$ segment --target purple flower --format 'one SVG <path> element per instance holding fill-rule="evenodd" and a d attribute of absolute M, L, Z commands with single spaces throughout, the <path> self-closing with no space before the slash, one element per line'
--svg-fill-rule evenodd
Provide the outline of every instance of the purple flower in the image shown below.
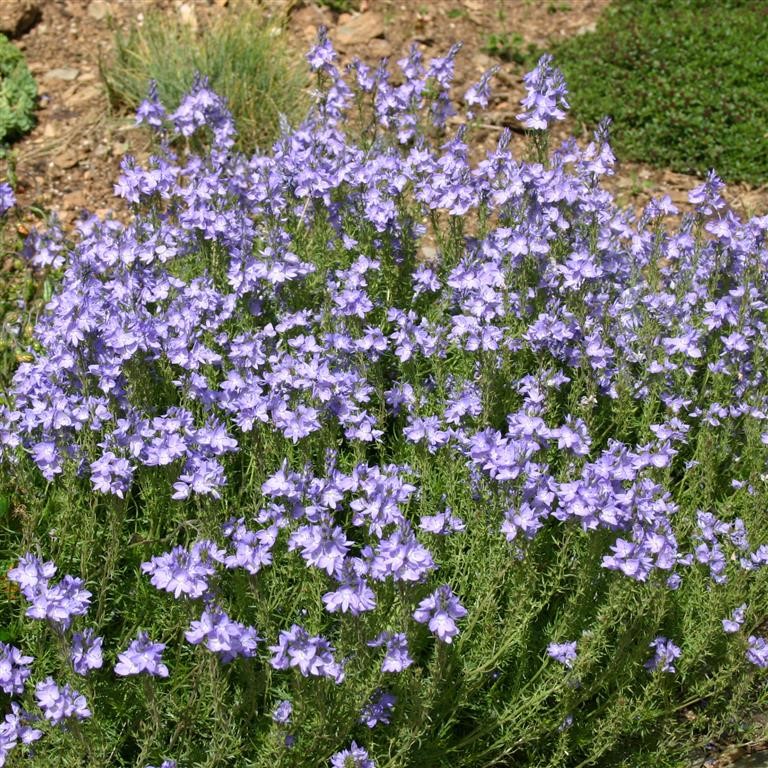
<path fill-rule="evenodd" d="M 78 632 L 73 635 L 70 656 L 74 670 L 77 674 L 85 676 L 90 670 L 101 668 L 103 663 L 102 648 L 103 639 L 100 637 L 94 637 L 94 632 L 91 628 L 87 628 L 82 633 Z"/>
<path fill-rule="evenodd" d="M 105 493 L 110 493 L 122 499 L 129 488 L 133 477 L 134 468 L 127 459 L 118 457 L 111 451 L 106 451 L 100 458 L 90 464 L 91 481 L 95 490 Z"/>
<path fill-rule="evenodd" d="M 439 535 L 448 535 L 454 532 L 459 532 L 465 530 L 465 525 L 463 521 L 452 513 L 449 507 L 443 512 L 432 515 L 425 515 L 420 518 L 419 529 Z"/>
<path fill-rule="evenodd" d="M 353 740 L 349 749 L 345 749 L 338 752 L 333 755 L 330 760 L 330 764 L 331 768 L 376 768 L 375 763 L 369 756 L 367 752 L 364 748 L 358 746 Z"/>
<path fill-rule="evenodd" d="M 429 596 L 421 601 L 418 607 L 413 613 L 414 619 L 420 623 L 428 623 L 429 628 L 443 642 L 450 644 L 459 631 L 455 621 L 466 616 L 467 611 L 461 604 L 448 585 L 441 585 Z"/>
<path fill-rule="evenodd" d="M 413 663 L 413 659 L 409 656 L 407 637 L 405 633 L 398 633 L 382 632 L 373 640 L 366 643 L 370 647 L 379 647 L 386 644 L 386 654 L 381 666 L 382 672 L 391 672 L 395 673 L 403 671 Z"/>
<path fill-rule="evenodd" d="M 298 625 L 293 624 L 289 630 L 284 630 L 279 633 L 278 645 L 268 647 L 273 654 L 270 664 L 274 669 L 285 670 L 297 666 L 303 676 L 318 676 L 331 678 L 338 684 L 342 683 L 345 677 L 343 666 L 335 661 L 332 654 L 334 649 L 327 640 L 319 636 L 310 637 L 308 632 Z"/>
<path fill-rule="evenodd" d="M 671 641 L 660 635 L 650 643 L 650 647 L 655 651 L 654 657 L 645 663 L 644 667 L 650 671 L 656 670 L 660 668 L 662 672 L 668 672 L 673 673 L 676 671 L 673 662 L 681 656 L 681 649 Z"/>
<path fill-rule="evenodd" d="M 382 581 L 391 576 L 395 581 L 416 582 L 423 581 L 428 574 L 437 567 L 430 552 L 418 541 L 410 528 L 405 527 L 396 529 L 390 536 L 381 539 L 373 553 L 367 547 L 363 553 L 370 555 L 370 574 L 373 579 Z"/>
<path fill-rule="evenodd" d="M 0 642 L 0 687 L 7 695 L 23 694 L 26 681 L 31 673 L 29 666 L 35 658 L 23 655 L 19 649 L 14 646 Z"/>
<path fill-rule="evenodd" d="M 289 723 L 290 721 L 293 709 L 291 702 L 287 700 L 282 700 L 275 709 L 272 714 L 272 720 L 277 723 L 284 725 Z"/>
<path fill-rule="evenodd" d="M 576 641 L 561 643 L 550 643 L 547 648 L 547 653 L 550 657 L 559 662 L 568 668 L 572 668 L 577 657 L 577 653 L 576 649 L 577 645 Z"/>
<path fill-rule="evenodd" d="M 188 551 L 180 546 L 175 547 L 172 551 L 152 558 L 149 562 L 142 563 L 141 571 L 151 575 L 151 583 L 159 589 L 163 589 L 178 598 L 182 595 L 193 598 L 200 598 L 208 589 L 208 578 L 216 573 L 215 563 L 225 563 L 226 553 L 209 540 L 196 541 Z"/>
<path fill-rule="evenodd" d="M 190 628 L 185 634 L 187 641 L 194 645 L 204 643 L 207 649 L 218 654 L 223 663 L 227 663 L 240 656 L 247 657 L 254 657 L 257 644 L 262 638 L 258 637 L 254 628 L 246 626 L 229 618 L 225 612 L 208 607 L 204 611 L 199 621 L 192 621 Z"/>
<path fill-rule="evenodd" d="M 375 593 L 364 578 L 368 570 L 364 562 L 357 557 L 345 560 L 337 577 L 339 584 L 336 590 L 325 593 L 321 598 L 328 612 L 332 613 L 340 611 L 344 613 L 348 612 L 355 617 L 363 612 L 373 610 L 376 606 L 376 598 Z"/>
<path fill-rule="evenodd" d="M 49 580 L 55 575 L 56 567 L 52 561 L 43 561 L 32 553 L 28 553 L 20 559 L 18 566 L 8 571 L 8 579 L 18 585 L 21 591 L 28 599 L 33 599 L 28 596 L 34 594 L 40 586 L 47 587 Z"/>
<path fill-rule="evenodd" d="M 35 698 L 45 717 L 56 726 L 71 717 L 75 717 L 80 720 L 91 717 L 91 712 L 88 708 L 85 697 L 74 690 L 67 684 L 60 688 L 51 677 L 47 677 L 44 681 L 37 683 L 35 691 Z"/>
<path fill-rule="evenodd" d="M 257 574 L 263 567 L 272 564 L 272 548 L 276 540 L 279 530 L 276 524 L 257 531 L 251 531 L 245 526 L 244 519 L 234 520 L 225 525 L 225 533 L 235 546 L 235 554 L 227 556 L 225 560 L 226 567 L 231 569 L 241 567 L 251 574 Z"/>
<path fill-rule="evenodd" d="M 747 605 L 745 602 L 733 611 L 730 618 L 723 619 L 722 622 L 724 632 L 729 633 L 733 633 L 738 632 L 744 622 Z"/>
<path fill-rule="evenodd" d="M 483 108 L 487 108 L 490 95 L 490 83 L 491 79 L 498 70 L 498 67 L 493 67 L 484 73 L 480 81 L 472 85 L 466 92 L 464 96 L 464 101 L 471 106 L 477 105 Z"/>
<path fill-rule="evenodd" d="M 41 738 L 44 732 L 26 724 L 39 719 L 32 716 L 20 707 L 19 703 L 11 702 L 11 711 L 5 715 L 4 721 L 0 723 L 0 766 L 3 766 L 10 752 L 16 747 L 18 742 L 28 745 Z"/>
<path fill-rule="evenodd" d="M 161 657 L 166 645 L 162 643 L 153 643 L 149 638 L 146 632 L 139 632 L 136 640 L 132 641 L 128 648 L 118 655 L 118 662 L 114 668 L 116 674 L 122 676 L 136 675 L 145 672 L 152 676 L 169 677 L 168 667 L 163 663 Z"/>
<path fill-rule="evenodd" d="M 353 542 L 347 539 L 341 527 L 337 526 L 331 527 L 328 523 L 317 525 L 307 525 L 301 527 L 289 537 L 288 547 L 289 551 L 300 548 L 302 556 L 309 565 L 324 570 L 330 576 L 340 573 L 344 558 Z"/>
<path fill-rule="evenodd" d="M 569 106 L 566 97 L 568 92 L 562 72 L 551 65 L 553 58 L 550 54 L 544 54 L 540 59 L 535 69 L 527 73 L 524 77 L 524 82 L 528 93 L 521 103 L 526 111 L 516 116 L 526 127 L 531 129 L 546 130 L 551 120 L 563 120 L 565 116 L 565 111 Z"/>
<path fill-rule="evenodd" d="M 327 35 L 327 31 L 325 27 L 318 28 L 318 39 L 316 44 L 307 55 L 307 60 L 312 71 L 327 70 L 331 68 L 337 57 L 337 55 Z"/>
<path fill-rule="evenodd" d="M 146 99 L 140 103 L 136 111 L 136 123 L 139 124 L 145 123 L 154 128 L 161 128 L 167 118 L 167 114 L 165 109 L 159 99 L 157 81 L 151 80 L 149 84 L 148 94 Z"/>
<path fill-rule="evenodd" d="M 62 457 L 54 441 L 43 441 L 32 445 L 32 457 L 38 467 L 46 480 L 50 481 L 54 480 L 55 476 L 63 471 L 62 462 L 61 464 Z"/>
<path fill-rule="evenodd" d="M 177 764 L 175 760 L 164 760 L 159 768 L 177 768 Z M 154 768 L 154 766 L 146 766 L 146 768 Z"/>
<path fill-rule="evenodd" d="M 765 638 L 753 636 L 749 636 L 748 641 L 748 647 L 746 653 L 747 660 L 753 664 L 761 668 L 768 668 L 768 643 Z"/>
<path fill-rule="evenodd" d="M 398 698 L 392 694 L 381 689 L 377 689 L 372 696 L 370 701 L 363 707 L 360 717 L 360 723 L 366 724 L 369 728 L 373 728 L 380 723 L 387 725 L 390 723 L 391 715 Z"/>
<path fill-rule="evenodd" d="M 56 566 L 51 562 L 44 562 L 30 553 L 22 557 L 18 566 L 8 572 L 8 579 L 18 584 L 22 593 L 31 604 L 26 612 L 27 616 L 37 619 L 46 619 L 66 630 L 71 623 L 72 617 L 86 614 L 90 603 L 91 593 L 83 588 L 84 583 L 82 579 L 68 575 L 64 576 L 59 583 L 53 586 L 49 585 L 50 578 L 56 573 Z"/>
<path fill-rule="evenodd" d="M 0 183 L 0 217 L 5 215 L 16 203 L 16 198 L 13 189 L 7 182 Z"/>

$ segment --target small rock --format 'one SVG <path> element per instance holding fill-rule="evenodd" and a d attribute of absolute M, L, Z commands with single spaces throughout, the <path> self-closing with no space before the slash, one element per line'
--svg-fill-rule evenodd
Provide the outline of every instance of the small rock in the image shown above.
<path fill-rule="evenodd" d="M 65 170 L 72 168 L 78 164 L 79 160 L 78 154 L 71 148 L 59 153 L 53 157 L 53 164 L 60 169 Z"/>
<path fill-rule="evenodd" d="M 475 24 L 482 25 L 484 21 L 484 16 L 485 4 L 484 0 L 463 0 L 463 4 L 467 11 L 469 17 Z"/>
<path fill-rule="evenodd" d="M 78 69 L 70 67 L 63 67 L 49 70 L 43 75 L 43 80 L 49 80 L 72 81 L 78 77 L 79 73 Z"/>
<path fill-rule="evenodd" d="M 392 46 L 387 40 L 380 38 L 375 38 L 367 42 L 366 53 L 369 58 L 378 59 L 389 57 L 392 55 Z"/>
<path fill-rule="evenodd" d="M 419 256 L 419 261 L 423 263 L 434 263 L 437 261 L 438 253 L 437 249 L 433 246 L 429 245 L 424 245 L 420 247 Z"/>
<path fill-rule="evenodd" d="M 68 105 L 81 105 L 95 100 L 99 98 L 102 92 L 99 87 L 93 85 L 89 85 L 78 89 L 65 100 Z"/>
<path fill-rule="evenodd" d="M 20 38 L 33 28 L 42 18 L 42 10 L 40 4 L 31 0 L 1 0 L 0 5 L 0 32 L 11 39 Z"/>
<path fill-rule="evenodd" d="M 117 157 L 121 157 L 128 152 L 129 148 L 129 144 L 126 142 L 114 142 L 112 145 L 112 152 L 113 156 Z"/>
<path fill-rule="evenodd" d="M 596 21 L 593 21 L 582 26 L 577 29 L 574 34 L 578 36 L 590 33 L 595 32 L 597 25 Z"/>
<path fill-rule="evenodd" d="M 73 191 L 62 196 L 62 205 L 64 208 L 79 214 L 82 209 L 86 207 L 86 202 L 85 195 L 79 191 Z"/>
<path fill-rule="evenodd" d="M 291 27 L 297 30 L 303 39 L 308 42 L 316 38 L 318 27 L 322 26 L 329 27 L 332 25 L 332 18 L 327 9 L 312 5 L 308 5 L 292 11 L 290 17 Z"/>
<path fill-rule="evenodd" d="M 354 17 L 347 23 L 338 27 L 335 32 L 335 40 L 339 47 L 362 45 L 367 43 L 374 38 L 383 37 L 384 33 L 384 23 L 383 18 L 380 14 L 373 12 L 367 12 Z"/>
<path fill-rule="evenodd" d="M 87 12 L 88 16 L 93 19 L 99 21 L 103 20 L 109 16 L 111 12 L 111 9 L 108 3 L 104 0 L 92 0 L 88 7 Z"/>
<path fill-rule="evenodd" d="M 194 7 L 186 2 L 180 5 L 178 10 L 180 22 L 191 30 L 196 32 L 198 28 L 198 19 Z"/>

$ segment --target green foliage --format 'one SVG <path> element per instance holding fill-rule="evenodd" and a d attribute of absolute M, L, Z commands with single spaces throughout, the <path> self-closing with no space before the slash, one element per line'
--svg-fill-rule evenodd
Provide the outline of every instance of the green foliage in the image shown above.
<path fill-rule="evenodd" d="M 573 116 L 594 125 L 606 114 L 613 118 L 612 142 L 619 158 L 640 161 L 682 172 L 702 174 L 714 167 L 725 181 L 768 182 L 768 80 L 765 69 L 768 58 L 768 10 L 762 0 L 656 0 L 617 0 L 605 11 L 594 32 L 569 40 L 554 48 L 555 59 L 568 80 Z"/>
<path fill-rule="evenodd" d="M 34 125 L 34 112 L 37 94 L 37 85 L 27 66 L 23 54 L 5 36 L 0 34 L 0 143 L 14 140 L 31 130 Z"/>
<path fill-rule="evenodd" d="M 517 33 L 501 33 L 492 33 L 487 36 L 482 47 L 483 52 L 489 55 L 497 57 L 505 61 L 523 65 L 533 65 L 541 53 L 534 43 L 526 43 L 521 35 Z"/>
<path fill-rule="evenodd" d="M 336 13 L 348 13 L 359 10 L 360 5 L 358 0 L 318 0 L 318 5 L 325 7 Z"/>
<path fill-rule="evenodd" d="M 305 92 L 308 80 L 302 57 L 291 51 L 280 28 L 255 10 L 240 7 L 224 15 L 209 29 L 197 36 L 185 25 L 151 13 L 141 27 L 134 27 L 127 35 L 117 34 L 114 61 L 102 63 L 101 72 L 112 106 L 132 112 L 147 95 L 149 80 L 157 81 L 160 99 L 170 109 L 175 109 L 192 84 L 197 71 L 208 77 L 212 88 L 226 99 L 235 119 L 238 132 L 238 148 L 246 152 L 269 146 L 279 134 L 281 113 L 292 126 L 303 117 L 306 107 Z"/>

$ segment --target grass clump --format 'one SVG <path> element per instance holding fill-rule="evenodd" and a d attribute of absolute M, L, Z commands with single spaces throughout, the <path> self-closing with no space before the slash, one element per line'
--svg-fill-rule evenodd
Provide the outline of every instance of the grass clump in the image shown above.
<path fill-rule="evenodd" d="M 358 0 L 318 0 L 318 5 L 326 8 L 335 13 L 349 13 L 359 11 L 360 7 Z"/>
<path fill-rule="evenodd" d="M 113 108 L 133 111 L 147 95 L 149 80 L 156 80 L 160 97 L 166 105 L 175 109 L 199 73 L 208 77 L 213 88 L 227 100 L 238 129 L 238 148 L 245 152 L 270 145 L 280 133 L 280 116 L 284 115 L 292 125 L 299 121 L 305 109 L 307 77 L 302 58 L 289 49 L 280 27 L 255 10 L 239 7 L 224 15 L 199 35 L 186 25 L 157 14 L 149 15 L 141 27 L 134 27 L 126 34 L 117 34 L 113 61 L 102 65 L 101 73 Z"/>
<path fill-rule="evenodd" d="M 34 125 L 34 113 L 37 90 L 36 83 L 28 68 L 23 55 L 4 35 L 0 35 L 0 143 L 8 142 L 18 138 L 31 130 Z"/>
<path fill-rule="evenodd" d="M 497 57 L 506 62 L 511 62 L 521 65 L 534 65 L 541 52 L 535 44 L 525 42 L 524 38 L 518 33 L 495 32 L 488 35 L 482 47 L 482 51 L 488 55 Z"/>
<path fill-rule="evenodd" d="M 715 3 L 704 0 L 666 0 L 650 3 L 639 0 L 618 0 L 605 11 L 594 32 L 564 42 L 554 53 L 569 83 L 574 117 L 594 125 L 606 114 L 614 119 L 614 146 L 621 159 L 646 162 L 681 172 L 703 174 L 715 166 L 724 180 L 762 184 L 768 180 L 768 155 L 766 149 L 768 86 L 765 77 L 765 62 L 768 57 L 767 8 L 758 0 L 725 0 Z"/>

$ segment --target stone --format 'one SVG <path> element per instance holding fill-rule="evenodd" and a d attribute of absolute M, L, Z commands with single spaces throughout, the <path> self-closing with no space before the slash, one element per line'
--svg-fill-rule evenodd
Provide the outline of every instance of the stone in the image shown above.
<path fill-rule="evenodd" d="M 128 152 L 130 147 L 128 142 L 114 142 L 111 148 L 113 156 L 117 157 L 121 157 Z"/>
<path fill-rule="evenodd" d="M 485 21 L 484 17 L 485 7 L 485 0 L 463 0 L 462 4 L 463 4 L 469 17 L 475 24 L 482 25 Z"/>
<path fill-rule="evenodd" d="M 63 67 L 59 68 L 55 68 L 47 71 L 43 76 L 44 81 L 45 80 L 72 81 L 78 78 L 79 73 L 78 69 L 70 67 Z"/>
<path fill-rule="evenodd" d="M 574 34 L 578 36 L 595 32 L 597 25 L 596 21 L 594 21 L 581 26 L 577 29 Z"/>
<path fill-rule="evenodd" d="M 79 156 L 73 149 L 67 149 L 53 156 L 52 162 L 55 166 L 63 170 L 71 169 L 77 165 L 79 161 Z"/>
<path fill-rule="evenodd" d="M 316 38 L 318 27 L 323 26 L 330 28 L 332 25 L 332 17 L 326 8 L 322 8 L 314 5 L 307 5 L 290 11 L 290 23 L 292 28 L 298 31 L 303 40 L 307 43 L 311 42 Z"/>
<path fill-rule="evenodd" d="M 366 50 L 366 54 L 368 58 L 377 60 L 383 58 L 390 57 L 392 54 L 392 46 L 387 40 L 380 38 L 374 38 L 367 43 Z"/>
<path fill-rule="evenodd" d="M 104 0 L 92 0 L 88 7 L 87 12 L 88 16 L 93 19 L 99 21 L 106 19 L 111 13 L 111 9 L 108 3 Z"/>
<path fill-rule="evenodd" d="M 63 195 L 62 200 L 62 207 L 78 215 L 86 206 L 86 199 L 84 194 L 80 191 L 73 191 Z"/>
<path fill-rule="evenodd" d="M 419 261 L 423 263 L 432 264 L 436 263 L 438 259 L 438 251 L 436 247 L 429 245 L 422 245 L 419 251 Z"/>
<path fill-rule="evenodd" d="M 89 103 L 97 100 L 102 94 L 102 90 L 98 87 L 94 85 L 86 85 L 85 87 L 76 89 L 71 94 L 67 94 L 63 100 L 68 106 L 77 106 Z"/>
<path fill-rule="evenodd" d="M 17 39 L 23 36 L 42 20 L 42 5 L 32 0 L 0 0 L 0 32 L 11 39 Z"/>
<path fill-rule="evenodd" d="M 194 32 L 198 30 L 198 19 L 194 7 L 188 3 L 184 3 L 180 5 L 178 10 L 180 22 Z"/>
<path fill-rule="evenodd" d="M 479 52 L 472 55 L 472 62 L 477 72 L 483 73 L 492 67 L 496 63 L 494 59 L 483 53 Z"/>
<path fill-rule="evenodd" d="M 337 28 L 334 36 L 336 44 L 340 47 L 363 45 L 375 38 L 384 37 L 384 23 L 383 18 L 380 14 L 373 12 L 367 12 L 353 17 L 350 21 Z"/>

